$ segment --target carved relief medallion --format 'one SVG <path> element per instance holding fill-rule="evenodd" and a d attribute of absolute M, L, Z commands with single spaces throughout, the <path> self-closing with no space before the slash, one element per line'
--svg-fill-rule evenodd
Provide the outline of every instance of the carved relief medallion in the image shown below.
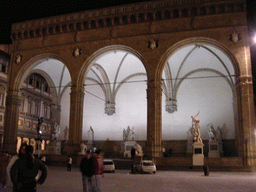
<path fill-rule="evenodd" d="M 22 56 L 19 54 L 18 53 L 15 57 L 15 63 L 18 64 L 22 61 Z"/>
<path fill-rule="evenodd" d="M 73 51 L 73 56 L 76 57 L 80 56 L 81 54 L 81 49 L 77 46 Z"/>
<path fill-rule="evenodd" d="M 158 40 L 157 40 L 153 38 L 151 38 L 150 40 L 149 38 L 148 44 L 148 48 L 152 49 L 153 50 L 158 47 Z"/>

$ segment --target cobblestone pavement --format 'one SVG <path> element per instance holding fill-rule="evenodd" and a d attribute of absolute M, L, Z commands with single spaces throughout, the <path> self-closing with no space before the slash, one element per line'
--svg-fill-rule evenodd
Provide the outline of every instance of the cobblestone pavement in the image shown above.
<path fill-rule="evenodd" d="M 219 191 L 232 192 L 256 192 L 256 172 L 210 172 L 209 176 L 205 176 L 203 171 L 159 171 L 155 174 L 131 174 L 129 170 L 116 170 L 116 173 L 105 173 L 102 179 L 102 192 L 148 192 L 152 191 L 157 192 L 194 192 L 192 191 L 200 192 L 204 191 L 211 192 Z M 49 172 L 48 177 L 44 184 L 38 187 L 38 192 L 82 192 L 82 183 L 81 174 L 77 167 L 73 167 L 71 172 L 67 172 L 66 167 L 48 166 Z M 12 190 L 10 186 L 9 186 L 2 192 L 11 192 Z"/>

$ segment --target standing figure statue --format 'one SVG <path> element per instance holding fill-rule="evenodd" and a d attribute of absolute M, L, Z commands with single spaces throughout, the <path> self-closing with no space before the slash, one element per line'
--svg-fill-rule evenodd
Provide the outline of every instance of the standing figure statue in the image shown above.
<path fill-rule="evenodd" d="M 216 130 L 214 128 L 212 123 L 211 123 L 207 125 L 209 128 L 208 132 L 209 140 L 210 141 L 216 141 L 220 138 L 218 138 L 218 134 Z"/>
<path fill-rule="evenodd" d="M 54 130 L 54 134 L 51 136 L 53 136 L 53 140 L 57 141 L 58 142 L 59 141 L 60 131 L 60 127 L 55 121 Z"/>
<path fill-rule="evenodd" d="M 194 137 L 194 141 L 197 142 L 203 143 L 202 142 L 200 131 L 200 120 L 197 119 L 198 114 L 199 116 L 199 111 L 196 116 L 191 116 L 192 120 L 192 127 L 191 132 Z"/>

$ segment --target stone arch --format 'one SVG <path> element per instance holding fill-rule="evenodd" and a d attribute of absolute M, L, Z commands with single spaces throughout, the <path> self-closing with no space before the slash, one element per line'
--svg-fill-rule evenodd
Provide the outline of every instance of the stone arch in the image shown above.
<path fill-rule="evenodd" d="M 199 43 L 211 45 L 216 47 L 222 51 L 230 60 L 233 65 L 235 73 L 235 75 L 237 78 L 240 74 L 240 70 L 238 62 L 234 55 L 228 50 L 229 49 L 219 42 L 213 39 L 202 37 L 194 37 L 196 38 L 191 38 L 180 41 L 175 44 L 166 51 L 160 59 L 158 64 L 157 66 L 155 79 L 159 81 L 161 81 L 162 75 L 164 68 L 165 65 L 167 61 L 170 57 L 172 55 L 178 50 L 186 46 Z"/>
<path fill-rule="evenodd" d="M 205 72 L 209 72 L 217 74 L 218 76 L 222 76 L 227 83 L 231 89 L 231 93 L 233 96 L 233 104 L 234 126 L 234 134 L 236 139 L 238 138 L 238 134 L 242 131 L 239 127 L 239 120 L 237 119 L 241 118 L 239 111 L 242 108 L 239 104 L 241 100 L 241 96 L 239 94 L 239 87 L 236 87 L 237 82 L 233 82 L 235 81 L 239 81 L 240 80 L 236 77 L 239 77 L 240 73 L 239 63 L 235 57 L 228 48 L 224 46 L 224 45 L 217 41 L 212 39 L 202 37 L 198 37 L 196 38 L 192 38 L 186 39 L 176 43 L 172 47 L 168 49 L 160 59 L 158 67 L 156 71 L 156 81 L 161 81 L 162 75 L 164 71 L 164 68 L 170 57 L 183 48 L 184 48 L 190 45 L 200 46 L 201 45 L 208 45 L 214 47 L 220 51 L 230 60 L 229 64 L 230 68 L 233 67 L 233 71 L 235 76 L 232 82 L 231 76 L 232 75 L 228 73 L 229 80 L 224 74 L 223 74 L 218 71 L 206 68 L 199 69 L 193 70 L 188 73 L 184 76 L 181 76 L 178 85 L 175 90 L 177 95 L 177 93 L 178 89 L 183 80 L 182 79 L 200 71 Z M 172 98 L 168 104 L 171 106 L 176 106 L 177 109 L 176 101 L 177 103 L 176 96 L 172 101 Z M 218 58 L 218 54 L 214 56 L 219 60 L 222 65 L 225 64 Z M 170 113 L 174 112 L 170 110 L 172 112 L 168 112 Z M 182 62 L 180 63 L 183 63 L 183 59 Z M 222 67 L 226 68 L 225 66 Z M 161 69 L 160 71 L 158 70 Z M 162 117 L 163 119 L 163 114 Z"/>
<path fill-rule="evenodd" d="M 13 89 L 14 91 L 18 91 L 21 88 L 22 84 L 22 83 L 29 74 L 31 74 L 31 71 L 35 65 L 36 66 L 39 62 L 43 62 L 44 60 L 51 59 L 55 59 L 60 61 L 66 66 L 68 66 L 64 63 L 66 63 L 61 57 L 55 54 L 49 53 L 45 53 L 36 56 L 27 61 L 22 67 L 19 71 L 13 85 Z M 68 67 L 67 68 L 69 71 Z"/>
<path fill-rule="evenodd" d="M 50 87 L 52 87 L 51 89 L 51 93 L 53 97 L 52 96 L 53 102 L 53 103 L 58 104 L 59 104 L 60 101 L 58 101 L 57 92 L 55 88 L 53 87 L 55 87 L 54 83 L 52 79 L 45 71 L 39 69 L 36 69 L 29 71 L 28 76 L 34 73 L 38 73 L 38 74 L 42 75 L 47 82 Z"/>
<path fill-rule="evenodd" d="M 146 61 L 142 56 L 140 53 L 133 49 L 129 47 L 122 45 L 110 45 L 112 46 L 107 46 L 102 48 L 97 51 L 86 60 L 83 65 L 80 72 L 79 73 L 77 82 L 77 86 L 81 87 L 82 86 L 83 86 L 86 76 L 86 74 L 92 65 L 95 60 L 100 56 L 110 51 L 119 50 L 125 51 L 131 53 L 137 57 L 143 64 L 145 68 L 147 74 L 148 76 L 148 66 Z"/>

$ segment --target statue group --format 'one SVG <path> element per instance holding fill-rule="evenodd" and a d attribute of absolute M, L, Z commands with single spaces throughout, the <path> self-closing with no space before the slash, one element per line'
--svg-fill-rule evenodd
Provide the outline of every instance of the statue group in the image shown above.
<path fill-rule="evenodd" d="M 52 135 L 52 141 L 59 142 L 60 141 L 59 138 L 60 134 L 61 130 L 60 132 L 60 127 L 55 121 L 54 129 L 54 133 Z"/>
<path fill-rule="evenodd" d="M 191 116 L 192 120 L 192 125 L 191 130 L 190 128 L 192 134 L 194 138 L 193 137 L 194 142 L 197 142 L 202 143 L 202 141 L 200 131 L 200 120 L 197 119 L 198 114 L 199 116 L 199 111 L 196 116 Z"/>
<path fill-rule="evenodd" d="M 123 141 L 135 141 L 135 137 L 134 128 L 131 129 L 128 125 L 128 128 L 125 130 L 124 128 L 123 133 Z"/>

